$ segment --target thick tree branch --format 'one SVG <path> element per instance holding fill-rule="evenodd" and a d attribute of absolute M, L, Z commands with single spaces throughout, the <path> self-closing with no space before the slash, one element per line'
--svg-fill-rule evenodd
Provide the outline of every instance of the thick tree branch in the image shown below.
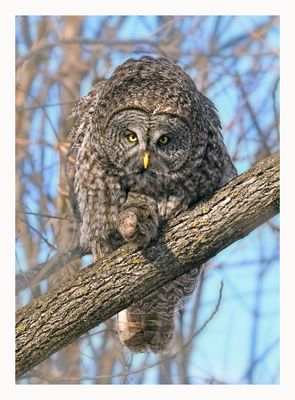
<path fill-rule="evenodd" d="M 167 224 L 157 242 L 144 251 L 136 251 L 132 245 L 123 246 L 106 258 L 84 269 L 58 287 L 19 310 L 16 316 L 16 375 L 20 376 L 58 350 L 77 339 L 79 336 L 145 296 L 166 283 L 171 281 L 195 267 L 199 268 L 205 262 L 234 242 L 244 237 L 254 229 L 279 212 L 279 155 L 275 154 L 265 159 L 218 191 L 210 198 L 198 203 L 196 207 L 178 216 Z"/>

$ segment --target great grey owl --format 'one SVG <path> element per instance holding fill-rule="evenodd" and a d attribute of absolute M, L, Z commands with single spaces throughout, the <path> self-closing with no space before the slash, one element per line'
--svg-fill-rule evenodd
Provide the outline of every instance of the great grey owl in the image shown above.
<path fill-rule="evenodd" d="M 192 79 L 176 63 L 164 58 L 154 58 L 145 56 L 139 59 L 130 59 L 118 67 L 110 78 L 95 85 L 88 95 L 79 100 L 72 113 L 78 117 L 72 129 L 76 151 L 75 174 L 75 191 L 80 212 L 82 217 L 81 246 L 90 247 L 95 260 L 111 252 L 123 244 L 130 241 L 141 247 L 147 246 L 157 235 L 159 225 L 184 210 L 197 201 L 210 194 L 236 176 L 236 170 L 229 156 L 223 141 L 220 122 L 214 104 L 198 91 Z M 152 351 L 161 352 L 169 349 L 173 334 L 174 314 L 185 298 L 191 294 L 197 282 L 198 272 L 192 271 L 159 289 L 136 304 L 117 314 L 117 328 L 121 342 L 134 352 Z"/>

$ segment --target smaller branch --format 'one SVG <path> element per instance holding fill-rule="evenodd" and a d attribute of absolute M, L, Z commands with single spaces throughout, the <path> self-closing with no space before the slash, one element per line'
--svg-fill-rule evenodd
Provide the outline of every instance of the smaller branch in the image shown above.
<path fill-rule="evenodd" d="M 78 245 L 70 250 L 65 253 L 58 252 L 51 257 L 48 261 L 41 263 L 35 266 L 28 271 L 21 272 L 16 275 L 16 280 L 15 284 L 16 292 L 17 293 L 29 287 L 33 290 L 42 280 L 47 279 L 51 276 L 58 270 L 67 265 L 75 260 L 84 256 L 84 255 L 91 254 L 86 250 L 82 251 Z"/>
<path fill-rule="evenodd" d="M 20 217 L 19 218 L 20 220 L 26 224 L 29 228 L 30 229 L 38 235 L 48 246 L 50 248 L 55 251 L 58 251 L 58 248 L 53 245 L 53 244 L 48 241 L 48 239 L 41 234 L 38 229 L 35 228 L 24 219 Z"/>
<path fill-rule="evenodd" d="M 278 346 L 279 346 L 280 340 L 280 339 L 278 336 L 272 343 L 267 346 L 261 354 L 255 359 L 253 361 L 250 365 L 247 370 L 243 376 L 240 380 L 241 384 L 242 383 L 248 378 L 251 373 L 252 370 L 265 358 L 266 358 L 271 351 Z"/>
<path fill-rule="evenodd" d="M 214 309 L 211 314 L 208 318 L 203 324 L 191 337 L 183 346 L 181 346 L 179 350 L 171 356 L 167 358 L 172 359 L 175 357 L 183 351 L 186 351 L 188 347 L 191 343 L 206 327 L 209 323 L 214 317 L 218 311 L 221 303 L 223 291 L 223 287 L 224 287 L 223 281 L 221 281 L 218 299 Z"/>
<path fill-rule="evenodd" d="M 69 222 L 81 222 L 81 220 L 76 219 L 74 220 L 67 217 L 62 217 L 48 214 L 44 214 L 32 212 L 19 210 L 16 210 L 17 213 L 32 215 L 37 216 L 42 218 L 55 219 L 61 220 L 65 220 Z"/>
<path fill-rule="evenodd" d="M 75 44 L 80 45 L 103 46 L 112 47 L 116 47 L 121 48 L 126 46 L 143 45 L 149 45 L 153 47 L 158 47 L 158 42 L 154 41 L 142 39 L 126 40 L 107 40 L 99 39 L 101 40 L 93 39 L 89 39 L 81 37 L 74 37 L 72 38 L 59 40 L 51 43 L 48 43 L 28 52 L 27 54 L 23 56 L 18 58 L 16 62 L 16 68 L 19 68 L 24 62 L 29 60 L 43 53 L 52 49 L 57 46 L 62 46 Z"/>

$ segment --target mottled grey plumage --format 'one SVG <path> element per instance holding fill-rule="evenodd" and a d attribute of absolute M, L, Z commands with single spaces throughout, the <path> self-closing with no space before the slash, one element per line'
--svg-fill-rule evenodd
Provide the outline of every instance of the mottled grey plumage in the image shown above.
<path fill-rule="evenodd" d="M 231 161 L 222 138 L 220 122 L 213 103 L 199 92 L 191 78 L 177 65 L 164 58 L 144 57 L 138 60 L 130 59 L 117 68 L 109 79 L 98 83 L 89 93 L 77 103 L 74 112 L 79 116 L 73 128 L 74 146 L 77 150 L 75 177 L 75 189 L 82 220 L 81 245 L 90 247 L 95 260 L 117 248 L 129 240 L 143 248 L 157 235 L 159 224 L 186 209 L 193 203 L 210 194 L 236 176 L 236 170 Z M 182 301 L 193 292 L 197 279 L 197 271 L 193 271 L 168 284 L 118 315 L 118 331 L 121 341 L 134 351 L 162 351 L 168 348 L 173 335 L 173 318 Z"/>

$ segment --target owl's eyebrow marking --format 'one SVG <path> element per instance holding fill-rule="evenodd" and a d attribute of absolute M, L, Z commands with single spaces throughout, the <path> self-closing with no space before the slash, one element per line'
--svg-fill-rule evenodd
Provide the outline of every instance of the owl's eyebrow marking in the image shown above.
<path fill-rule="evenodd" d="M 132 125 L 127 125 L 127 129 L 131 132 L 138 134 L 140 132 L 139 128 Z"/>
<path fill-rule="evenodd" d="M 146 128 L 145 130 L 142 126 L 140 126 L 129 124 L 128 126 L 127 124 L 127 129 L 133 133 L 136 133 L 134 134 L 138 135 L 142 134 L 146 132 Z"/>
<path fill-rule="evenodd" d="M 181 120 L 190 130 L 191 128 L 191 121 L 187 121 L 189 120 L 184 116 L 183 115 L 169 112 L 158 112 L 151 115 L 156 116 L 166 116 L 170 117 L 175 118 L 178 120 Z"/>

